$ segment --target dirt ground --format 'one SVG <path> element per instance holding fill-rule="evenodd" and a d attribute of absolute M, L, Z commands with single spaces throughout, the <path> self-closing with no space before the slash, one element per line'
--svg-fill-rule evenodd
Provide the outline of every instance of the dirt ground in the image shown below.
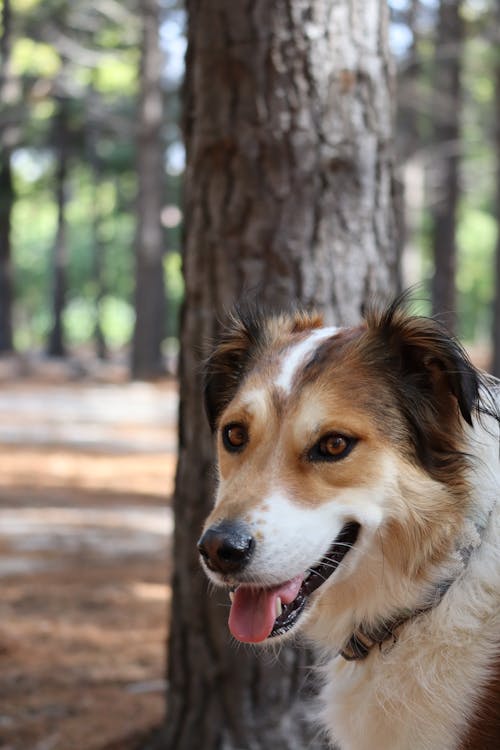
<path fill-rule="evenodd" d="M 175 468 L 175 418 L 178 400 L 174 384 L 75 385 L 34 383 L 28 380 L 16 384 L 0 383 L 0 750 L 126 750 L 137 746 L 137 739 L 161 721 L 164 707 L 164 645 L 167 631 L 169 556 L 172 519 L 168 504 Z"/>

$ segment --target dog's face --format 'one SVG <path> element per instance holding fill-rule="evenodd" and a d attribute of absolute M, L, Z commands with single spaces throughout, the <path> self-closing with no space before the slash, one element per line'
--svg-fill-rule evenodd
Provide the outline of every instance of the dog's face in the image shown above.
<path fill-rule="evenodd" d="M 300 314 L 257 321 L 234 321 L 206 366 L 206 408 L 217 439 L 219 482 L 215 505 L 198 546 L 210 579 L 231 589 L 230 631 L 241 641 L 259 642 L 285 634 L 321 615 L 321 601 L 341 586 L 352 592 L 352 603 L 367 584 L 367 573 L 380 559 L 410 578 L 424 574 L 425 566 L 443 555 L 466 506 L 466 465 L 461 449 L 463 420 L 470 422 L 478 387 L 477 376 L 461 349 L 433 321 L 408 317 L 395 306 L 356 329 L 323 328 L 318 317 Z"/>

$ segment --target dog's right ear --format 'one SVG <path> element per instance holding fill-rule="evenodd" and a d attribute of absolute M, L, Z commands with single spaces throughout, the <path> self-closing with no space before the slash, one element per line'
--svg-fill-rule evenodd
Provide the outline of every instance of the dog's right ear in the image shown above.
<path fill-rule="evenodd" d="M 206 411 L 211 430 L 215 431 L 220 414 L 235 395 L 254 355 L 258 349 L 263 337 L 263 318 L 252 311 L 237 311 L 230 316 L 229 324 L 225 327 L 212 353 L 206 362 L 204 368 L 204 399 Z"/>

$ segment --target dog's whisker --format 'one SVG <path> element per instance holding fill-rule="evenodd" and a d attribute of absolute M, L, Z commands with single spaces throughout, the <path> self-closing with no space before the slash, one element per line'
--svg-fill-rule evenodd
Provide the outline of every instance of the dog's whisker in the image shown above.
<path fill-rule="evenodd" d="M 343 565 L 343 561 L 327 560 L 328 561 L 324 561 L 321 563 L 323 567 L 328 567 L 334 570 L 337 566 Z"/>
<path fill-rule="evenodd" d="M 317 570 L 312 569 L 314 568 L 308 568 L 307 572 L 315 575 L 325 581 L 330 577 L 329 574 L 324 575 Z M 323 567 L 327 568 L 333 571 L 337 569 L 345 567 L 345 564 L 341 562 L 329 565 L 327 564 L 323 564 Z"/>

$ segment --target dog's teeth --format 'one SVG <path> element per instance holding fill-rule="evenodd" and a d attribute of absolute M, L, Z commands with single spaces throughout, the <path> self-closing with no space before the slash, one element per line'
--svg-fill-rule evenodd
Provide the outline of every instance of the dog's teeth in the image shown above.
<path fill-rule="evenodd" d="M 232 603 L 234 599 L 234 597 L 235 595 L 233 590 L 230 590 L 229 593 L 229 597 L 231 601 Z"/>
<path fill-rule="evenodd" d="M 279 617 L 282 613 L 282 607 L 281 598 L 279 597 L 277 597 L 276 602 L 276 617 Z"/>

